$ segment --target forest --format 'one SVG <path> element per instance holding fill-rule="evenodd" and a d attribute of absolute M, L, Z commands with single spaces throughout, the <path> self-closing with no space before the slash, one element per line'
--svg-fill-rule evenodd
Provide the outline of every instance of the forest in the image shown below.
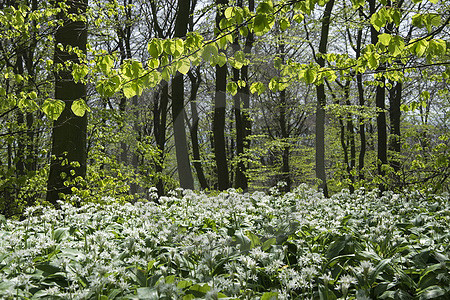
<path fill-rule="evenodd" d="M 0 298 L 5 299 L 398 299 L 448 299 L 450 295 L 450 129 L 450 2 L 443 0 L 0 0 Z"/>

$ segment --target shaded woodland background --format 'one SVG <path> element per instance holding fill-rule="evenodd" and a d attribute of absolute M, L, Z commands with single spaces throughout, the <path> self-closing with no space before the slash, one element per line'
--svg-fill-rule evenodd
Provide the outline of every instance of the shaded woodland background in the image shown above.
<path fill-rule="evenodd" d="M 449 155 L 449 4 L 444 1 L 357 1 L 337 0 L 323 1 L 185 0 L 55 1 L 1 1 L 0 70 L 0 213 L 7 216 L 19 215 L 24 207 L 45 202 L 56 204 L 56 200 L 99 202 L 108 195 L 122 202 L 157 198 L 176 188 L 219 190 L 234 188 L 244 191 L 267 190 L 281 181 L 281 191 L 287 191 L 302 183 L 318 186 L 327 194 L 361 188 L 407 192 L 411 190 L 436 193 L 448 191 Z M 202 49 L 202 54 L 186 64 L 170 68 L 177 55 L 176 37 L 182 39 L 186 49 Z M 153 89 L 140 69 L 157 69 L 158 84 Z M 213 39 L 231 28 L 231 33 L 206 47 L 195 38 Z M 367 67 L 344 67 L 349 60 L 367 57 Z M 331 67 L 333 74 L 320 75 L 319 67 Z M 245 23 L 245 16 L 252 16 L 252 21 Z M 225 10 L 230 6 L 240 9 Z"/>

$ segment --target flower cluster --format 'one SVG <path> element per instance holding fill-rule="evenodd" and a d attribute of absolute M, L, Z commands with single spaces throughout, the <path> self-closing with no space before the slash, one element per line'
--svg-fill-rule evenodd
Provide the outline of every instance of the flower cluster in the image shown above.
<path fill-rule="evenodd" d="M 201 298 L 214 299 L 222 297 L 268 299 L 319 298 L 330 299 L 355 297 L 359 299 L 390 298 L 401 293 L 413 297 L 433 294 L 444 298 L 450 295 L 449 261 L 450 215 L 448 195 L 432 195 L 425 197 L 418 194 L 400 195 L 386 193 L 380 198 L 376 192 L 357 191 L 352 194 L 345 191 L 328 198 L 303 185 L 290 193 L 269 195 L 259 192 L 244 195 L 232 189 L 214 196 L 190 191 L 177 191 L 168 197 L 162 197 L 159 204 L 152 203 L 118 204 L 106 199 L 110 204 L 88 204 L 78 207 L 62 202 L 60 211 L 44 207 L 29 208 L 23 221 L 9 220 L 0 224 L 0 298 L 11 299 L 46 298 L 79 299 L 121 298 L 132 299 L 188 299 Z"/>

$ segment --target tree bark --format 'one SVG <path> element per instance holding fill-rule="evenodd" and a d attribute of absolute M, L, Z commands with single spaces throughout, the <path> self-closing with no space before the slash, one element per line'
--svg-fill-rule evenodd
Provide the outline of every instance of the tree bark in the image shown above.
<path fill-rule="evenodd" d="M 387 131 L 386 126 L 385 103 L 385 77 L 381 77 L 377 79 L 378 83 L 376 88 L 376 92 L 375 99 L 377 110 L 377 163 L 378 173 L 382 178 L 385 174 L 382 166 L 388 163 L 387 158 Z M 378 36 L 379 32 L 371 25 L 371 43 L 375 45 L 378 41 Z M 373 15 L 376 11 L 376 0 L 369 0 L 370 15 Z M 377 72 L 381 72 L 385 69 L 385 65 L 381 65 L 377 68 Z M 385 190 L 384 183 L 379 185 L 381 191 Z"/>
<path fill-rule="evenodd" d="M 364 180 L 365 176 L 363 171 L 365 163 L 366 143 L 366 139 L 364 119 L 361 117 L 359 117 L 360 150 L 358 158 L 358 164 L 359 180 Z M 356 76 L 358 95 L 359 104 L 361 107 L 365 105 L 364 91 L 362 78 L 362 74 L 358 73 Z M 362 38 L 362 29 L 359 29 L 358 31 L 356 49 L 356 58 L 359 58 L 361 56 Z M 361 17 L 363 13 L 362 8 L 359 8 L 359 13 Z"/>
<path fill-rule="evenodd" d="M 216 76 L 215 81 L 215 96 L 214 115 L 213 126 L 214 148 L 214 152 L 217 171 L 218 189 L 221 190 L 225 190 L 230 187 L 229 176 L 226 152 L 225 129 L 226 101 L 226 90 L 227 64 L 221 67 L 217 65 L 215 73 Z M 223 12 L 218 10 L 216 16 L 216 26 L 219 28 L 220 19 L 224 18 Z M 216 4 L 226 5 L 229 0 L 216 0 Z"/>
<path fill-rule="evenodd" d="M 198 90 L 201 82 L 200 73 L 200 67 L 196 67 L 196 73 L 195 77 L 191 71 L 188 75 L 191 81 L 191 88 L 190 101 L 192 117 L 192 125 L 190 129 L 191 143 L 192 141 L 193 157 L 194 161 L 193 164 L 196 171 L 197 175 L 202 190 L 208 189 L 208 184 L 204 173 L 201 161 L 198 135 L 199 119 L 197 105 L 196 101 L 197 95 Z"/>
<path fill-rule="evenodd" d="M 184 77 L 181 73 L 177 71 L 172 81 L 172 111 L 174 131 L 175 146 L 177 162 L 177 169 L 179 178 L 180 186 L 185 189 L 194 189 L 194 182 L 190 163 L 184 118 Z M 185 11 L 189 12 L 190 0 L 178 0 L 177 13 L 175 24 L 175 37 L 183 37 L 186 35 L 189 22 L 189 14 Z"/>
<path fill-rule="evenodd" d="M 166 131 L 168 108 L 169 95 L 168 88 L 168 83 L 165 81 L 161 81 L 161 90 L 159 94 L 155 96 L 155 101 L 153 109 L 154 127 L 154 135 L 159 152 L 159 159 L 156 164 L 155 168 L 157 173 L 160 177 L 156 183 L 156 187 L 158 192 L 158 196 L 162 196 L 165 194 L 164 181 L 161 177 L 163 170 L 165 154 L 166 135 Z"/>
<path fill-rule="evenodd" d="M 241 96 L 242 108 L 241 115 L 242 121 L 242 125 L 244 130 L 243 135 L 243 143 L 244 153 L 250 149 L 250 140 L 249 138 L 252 132 L 252 124 L 250 116 L 250 106 L 251 108 L 250 100 L 249 77 L 248 75 L 249 67 L 250 66 L 246 65 L 241 68 L 241 80 L 247 84 L 240 90 Z M 243 50 L 243 51 L 246 56 L 250 55 L 253 47 L 254 39 L 254 35 L 252 32 L 248 32 Z M 241 180 L 241 186 L 244 191 L 248 190 L 249 181 L 246 172 L 246 170 L 250 167 L 248 163 L 241 165 L 242 174 L 244 175 Z M 249 11 L 253 12 L 255 9 L 255 5 L 254 0 L 249 0 L 248 5 Z"/>
<path fill-rule="evenodd" d="M 402 90 L 402 82 L 396 82 L 391 89 L 389 93 L 389 101 L 390 105 L 389 109 L 390 121 L 390 135 L 391 133 L 390 150 L 398 155 L 401 151 L 401 147 L 400 138 L 401 134 L 400 130 L 401 112 L 400 108 L 401 104 Z M 395 171 L 400 171 L 400 163 L 395 156 L 391 161 L 391 165 Z"/>
<path fill-rule="evenodd" d="M 67 194 L 71 194 L 71 185 L 64 184 L 66 180 L 73 181 L 77 176 L 85 177 L 86 173 L 86 160 L 87 156 L 86 149 L 87 113 L 82 117 L 78 117 L 72 112 L 71 107 L 74 100 L 81 99 L 86 100 L 86 85 L 81 82 L 75 83 L 70 70 L 63 69 L 57 72 L 55 80 L 55 98 L 64 101 L 65 107 L 58 120 L 54 121 L 52 133 L 52 157 L 48 181 L 47 201 L 55 205 L 57 200 L 60 199 L 59 193 Z M 55 47 L 54 62 L 58 64 L 63 64 L 70 61 L 76 63 L 79 61 L 78 56 L 60 49 L 56 45 L 61 44 L 64 48 L 68 46 L 76 47 L 86 53 L 87 33 L 87 24 L 79 20 L 76 21 L 68 20 L 65 13 L 60 13 L 58 17 L 64 21 L 64 24 L 57 29 L 55 36 Z M 65 3 L 69 5 L 68 13 L 80 15 L 85 13 L 88 4 L 88 0 L 76 0 Z M 58 0 L 55 5 L 66 1 Z"/>
<path fill-rule="evenodd" d="M 244 148 L 244 139 L 245 131 L 244 124 L 242 116 L 241 107 L 241 88 L 238 88 L 237 92 L 233 97 L 233 106 L 235 122 L 236 134 L 236 154 L 238 162 L 236 167 L 235 174 L 235 187 L 237 188 L 246 189 L 247 187 L 245 183 L 246 180 L 244 172 L 245 172 L 245 163 L 243 162 Z M 233 76 L 233 80 L 237 85 L 240 78 L 240 70 L 232 67 Z M 236 37 L 233 44 L 233 52 L 239 51 L 240 49 L 239 41 L 238 37 Z M 242 6 L 242 1 L 240 2 L 241 6 Z"/>
<path fill-rule="evenodd" d="M 325 197 L 328 197 L 328 189 L 326 180 L 325 157 L 325 112 L 326 98 L 324 84 L 322 83 L 316 87 L 317 100 L 316 117 L 316 132 L 315 145 L 316 151 L 315 155 L 316 165 L 316 176 L 320 181 L 319 187 L 324 193 Z M 319 53 L 325 54 L 327 51 L 328 37 L 331 12 L 334 5 L 334 0 L 330 0 L 326 5 L 322 21 L 321 36 L 319 44 Z M 325 59 L 321 56 L 317 58 L 318 63 L 321 67 L 325 66 Z"/>

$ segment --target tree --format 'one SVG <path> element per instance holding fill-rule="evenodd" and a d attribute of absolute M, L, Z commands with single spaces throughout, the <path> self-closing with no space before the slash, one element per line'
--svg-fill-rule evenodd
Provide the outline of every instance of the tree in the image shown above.
<path fill-rule="evenodd" d="M 177 71 L 172 81 L 172 109 L 174 132 L 175 144 L 177 160 L 177 166 L 180 184 L 181 187 L 187 189 L 194 189 L 194 182 L 191 169 L 185 128 L 184 115 L 184 76 L 178 71 Z M 175 23 L 175 32 L 174 36 L 180 38 L 186 36 L 189 20 L 190 5 L 192 1 L 188 0 L 178 0 L 177 9 L 177 15 Z"/>
<path fill-rule="evenodd" d="M 66 3 L 68 7 L 59 13 L 58 17 L 63 23 L 57 30 L 55 34 L 55 49 L 54 60 L 57 71 L 55 81 L 55 98 L 64 102 L 64 108 L 58 119 L 54 121 L 52 133 L 52 157 L 48 182 L 47 201 L 55 205 L 57 200 L 61 199 L 60 194 L 71 194 L 71 187 L 78 177 L 84 177 L 86 173 L 86 143 L 87 115 L 79 116 L 75 115 L 71 107 L 77 100 L 86 101 L 86 84 L 81 81 L 75 82 L 71 69 L 65 66 L 71 63 L 76 64 L 80 62 L 79 54 L 72 49 L 77 49 L 86 54 L 87 34 L 87 23 L 84 15 L 88 4 L 88 0 L 77 0 L 67 3 L 61 0 L 55 3 L 57 7 Z M 69 18 L 69 14 L 75 17 L 75 21 Z"/>
<path fill-rule="evenodd" d="M 316 90 L 317 97 L 316 120 L 316 143 L 315 147 L 316 151 L 316 177 L 321 181 L 319 186 L 323 191 L 324 195 L 328 198 L 328 189 L 326 180 L 325 159 L 325 114 L 326 96 L 324 83 L 322 83 L 317 85 Z M 327 53 L 327 47 L 331 13 L 334 5 L 334 0 L 329 0 L 326 4 L 322 20 L 322 26 L 319 45 L 317 61 L 320 67 L 325 67 L 325 60 L 322 55 Z"/>
<path fill-rule="evenodd" d="M 226 64 L 222 66 L 216 65 L 215 80 L 215 91 L 214 114 L 213 128 L 214 144 L 214 151 L 217 171 L 218 189 L 221 190 L 225 190 L 230 187 L 225 138 L 225 124 L 226 102 L 227 65 Z M 227 4 L 229 0 L 216 0 L 216 4 L 218 5 L 216 17 L 216 27 L 219 28 L 220 21 L 224 18 L 223 10 L 222 6 Z"/>

